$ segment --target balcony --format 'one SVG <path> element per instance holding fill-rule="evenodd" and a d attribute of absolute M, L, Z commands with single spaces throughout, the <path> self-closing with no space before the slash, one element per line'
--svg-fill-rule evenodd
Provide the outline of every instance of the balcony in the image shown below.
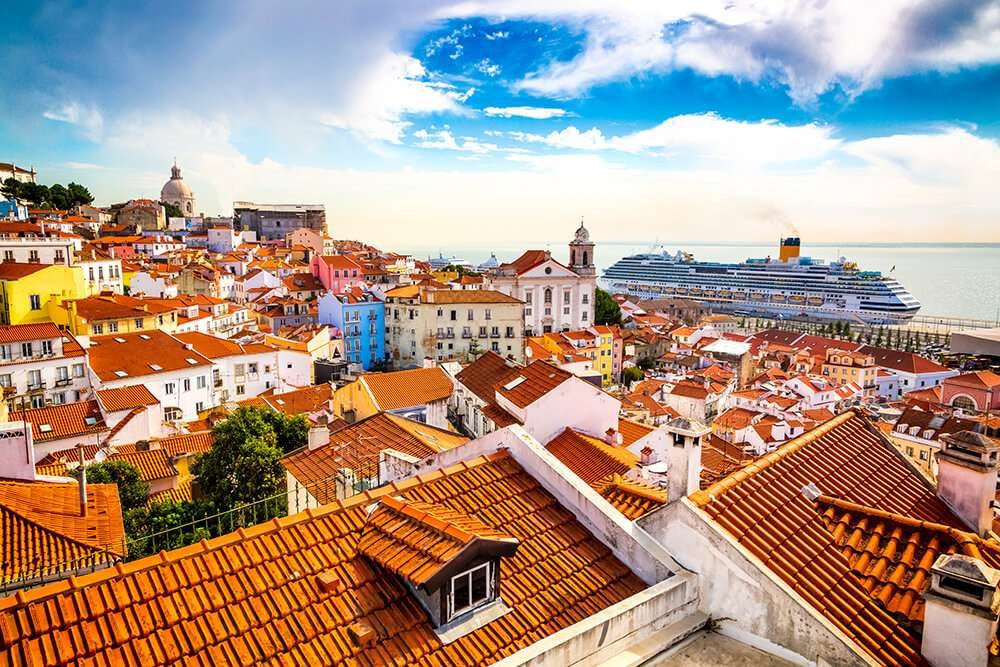
<path fill-rule="evenodd" d="M 39 381 L 33 383 L 29 381 L 27 388 L 28 391 L 35 391 L 40 390 L 45 388 L 46 384 L 44 381 Z"/>
<path fill-rule="evenodd" d="M 471 339 L 473 336 L 471 332 L 463 332 L 462 334 L 462 338 L 465 339 Z"/>
<path fill-rule="evenodd" d="M 63 387 L 68 386 L 71 382 L 71 378 L 61 378 L 63 379 L 58 379 L 54 381 L 54 386 L 59 387 Z"/>
<path fill-rule="evenodd" d="M 491 332 L 489 337 L 499 339 L 501 336 L 499 332 Z"/>

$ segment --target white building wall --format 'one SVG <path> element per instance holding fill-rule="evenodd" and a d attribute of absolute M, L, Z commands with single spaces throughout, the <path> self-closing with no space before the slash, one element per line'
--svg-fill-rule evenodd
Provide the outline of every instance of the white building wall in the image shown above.
<path fill-rule="evenodd" d="M 176 371 L 151 374 L 140 378 L 128 377 L 102 382 L 102 388 L 115 388 L 142 383 L 160 402 L 164 411 L 164 418 L 169 417 L 169 408 L 179 408 L 182 413 L 182 421 L 192 421 L 196 419 L 199 408 L 204 410 L 215 406 L 211 384 L 212 366 L 202 365 Z M 205 378 L 200 383 L 198 377 Z"/>
<path fill-rule="evenodd" d="M 69 239 L 57 237 L 20 237 L 0 239 L 0 260 L 22 263 L 54 264 L 70 266 L 73 260 L 75 245 L 73 239 Z"/>

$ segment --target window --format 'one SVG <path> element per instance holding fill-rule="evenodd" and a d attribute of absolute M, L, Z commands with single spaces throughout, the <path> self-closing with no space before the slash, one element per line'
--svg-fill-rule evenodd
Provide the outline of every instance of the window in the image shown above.
<path fill-rule="evenodd" d="M 588 319 L 588 315 L 587 311 L 583 311 L 581 314 L 581 320 L 583 321 L 587 321 Z"/>
<path fill-rule="evenodd" d="M 237 377 L 241 377 L 245 375 L 245 364 L 239 363 L 234 365 L 234 372 Z"/>
<path fill-rule="evenodd" d="M 485 319 L 488 320 L 492 319 L 492 314 L 490 309 L 486 309 L 485 312 Z"/>
<path fill-rule="evenodd" d="M 551 304 L 552 300 L 552 292 L 551 288 L 546 288 L 544 291 L 544 302 L 547 304 Z"/>
<path fill-rule="evenodd" d="M 114 333 L 118 332 L 119 329 L 118 324 L 116 321 L 112 321 L 108 323 L 108 329 L 109 333 Z"/>
<path fill-rule="evenodd" d="M 10 344 L 0 345 L 0 360 L 10 360 L 12 357 L 12 348 Z"/>
<path fill-rule="evenodd" d="M 39 254 L 37 250 L 30 250 L 29 253 L 29 262 L 38 262 L 39 260 Z"/>
<path fill-rule="evenodd" d="M 42 387 L 41 370 L 30 370 L 28 373 L 28 389 L 35 389 Z"/>
<path fill-rule="evenodd" d="M 143 329 L 144 327 L 144 323 L 142 318 L 136 318 L 134 321 L 134 328 L 137 329 Z"/>
<path fill-rule="evenodd" d="M 75 364 L 72 368 L 73 372 L 73 376 L 79 378 L 84 376 L 84 364 Z"/>
<path fill-rule="evenodd" d="M 196 389 L 202 389 L 206 388 L 207 381 L 205 376 L 198 376 L 196 379 Z"/>
<path fill-rule="evenodd" d="M 183 414 L 182 410 L 176 407 L 168 407 L 164 409 L 164 417 L 166 421 L 179 421 L 183 418 Z"/>
<path fill-rule="evenodd" d="M 170 382 L 165 384 L 165 393 L 168 394 L 174 394 L 176 390 L 176 384 L 172 382 Z"/>
<path fill-rule="evenodd" d="M 245 386 L 241 384 L 240 385 L 236 385 L 235 389 L 237 395 L 244 395 L 245 393 Z"/>
<path fill-rule="evenodd" d="M 526 290 L 525 295 L 525 303 L 529 306 L 532 302 L 532 292 Z"/>
<path fill-rule="evenodd" d="M 38 394 L 31 397 L 31 402 L 32 408 L 39 408 L 44 407 L 45 400 L 43 395 Z M 43 428 L 46 425 L 42 425 Z"/>
<path fill-rule="evenodd" d="M 467 312 L 467 318 L 470 322 L 474 319 L 474 310 L 470 308 Z"/>
<path fill-rule="evenodd" d="M 184 378 L 182 382 L 183 390 L 186 392 L 191 390 L 191 385 L 190 378 Z"/>
<path fill-rule="evenodd" d="M 201 413 L 204 409 L 204 403 L 202 402 L 196 402 L 196 412 Z"/>
<path fill-rule="evenodd" d="M 61 367 L 57 367 L 56 372 L 58 382 L 59 381 L 69 381 L 69 368 L 64 366 Z"/>
<path fill-rule="evenodd" d="M 589 302 L 589 293 L 584 293 L 582 296 L 582 303 L 584 304 L 588 304 Z"/>
<path fill-rule="evenodd" d="M 94 281 L 95 277 L 94 272 L 94 268 L 92 265 L 90 268 L 89 266 L 88 278 L 91 282 Z"/>
<path fill-rule="evenodd" d="M 444 309 L 439 307 L 437 310 L 437 317 L 443 317 L 444 313 Z"/>
<path fill-rule="evenodd" d="M 41 343 L 42 350 L 41 354 L 53 354 L 53 345 L 51 340 L 43 340 Z"/>
<path fill-rule="evenodd" d="M 0 386 L 5 387 L 12 386 L 12 381 L 11 374 L 0 374 Z"/>
<path fill-rule="evenodd" d="M 40 295 L 36 294 L 29 295 L 30 309 L 33 310 L 40 310 L 41 308 Z"/>
<path fill-rule="evenodd" d="M 451 310 L 450 313 L 450 320 L 452 321 L 456 321 L 457 319 L 457 311 L 455 310 Z"/>
<path fill-rule="evenodd" d="M 52 395 L 53 403 L 56 404 L 66 404 L 66 396 L 64 392 L 59 392 Z"/>
<path fill-rule="evenodd" d="M 505 337 L 510 338 L 514 337 L 514 327 L 510 326 L 508 326 L 507 328 L 506 326 L 506 330 Z"/>
<path fill-rule="evenodd" d="M 566 305 L 570 304 L 571 300 L 571 293 L 568 289 L 563 292 L 564 297 L 562 302 Z"/>
<path fill-rule="evenodd" d="M 4 253 L 4 257 L 3 255 L 4 261 L 14 262 L 14 254 L 12 250 L 5 250 Z"/>
<path fill-rule="evenodd" d="M 924 461 L 928 460 L 928 454 L 927 450 L 922 450 L 919 452 L 919 456 L 920 460 Z"/>
<path fill-rule="evenodd" d="M 248 372 L 251 374 L 257 374 L 258 372 L 258 365 L 255 361 L 254 363 L 249 363 L 248 366 Z"/>
<path fill-rule="evenodd" d="M 33 344 L 30 342 L 21 342 L 21 357 L 33 357 Z"/>
<path fill-rule="evenodd" d="M 491 601 L 493 584 L 490 563 L 487 562 L 473 569 L 453 577 L 451 583 L 451 592 L 449 596 L 449 620 Z"/>

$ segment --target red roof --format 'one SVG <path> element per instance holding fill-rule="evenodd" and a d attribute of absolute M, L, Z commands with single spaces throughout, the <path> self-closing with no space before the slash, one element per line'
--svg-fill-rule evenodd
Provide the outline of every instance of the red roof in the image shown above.
<path fill-rule="evenodd" d="M 97 401 L 89 400 L 80 402 L 63 404 L 25 410 L 22 414 L 24 420 L 31 423 L 34 442 L 43 442 L 76 436 L 100 433 L 108 429 Z"/>
<path fill-rule="evenodd" d="M 106 411 L 113 412 L 157 404 L 159 400 L 153 395 L 145 385 L 138 384 L 108 389 L 100 389 L 96 392 Z"/>
<path fill-rule="evenodd" d="M 946 372 L 951 369 L 913 353 L 865 345 L 858 349 L 859 352 L 872 355 L 877 365 L 898 371 L 913 374 Z"/>
<path fill-rule="evenodd" d="M 545 361 L 535 361 L 526 367 L 513 369 L 495 385 L 496 392 L 518 407 L 525 408 L 573 376 L 569 373 Z"/>

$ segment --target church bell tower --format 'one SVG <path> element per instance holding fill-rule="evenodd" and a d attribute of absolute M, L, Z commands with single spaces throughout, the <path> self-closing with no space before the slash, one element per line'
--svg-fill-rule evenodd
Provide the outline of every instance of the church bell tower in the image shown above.
<path fill-rule="evenodd" d="M 586 229 L 581 218 L 581 223 L 575 234 L 573 241 L 569 244 L 570 256 L 570 261 L 569 268 L 579 275 L 584 276 L 592 276 L 596 274 L 594 262 L 594 243 L 589 240 L 589 233 Z"/>

